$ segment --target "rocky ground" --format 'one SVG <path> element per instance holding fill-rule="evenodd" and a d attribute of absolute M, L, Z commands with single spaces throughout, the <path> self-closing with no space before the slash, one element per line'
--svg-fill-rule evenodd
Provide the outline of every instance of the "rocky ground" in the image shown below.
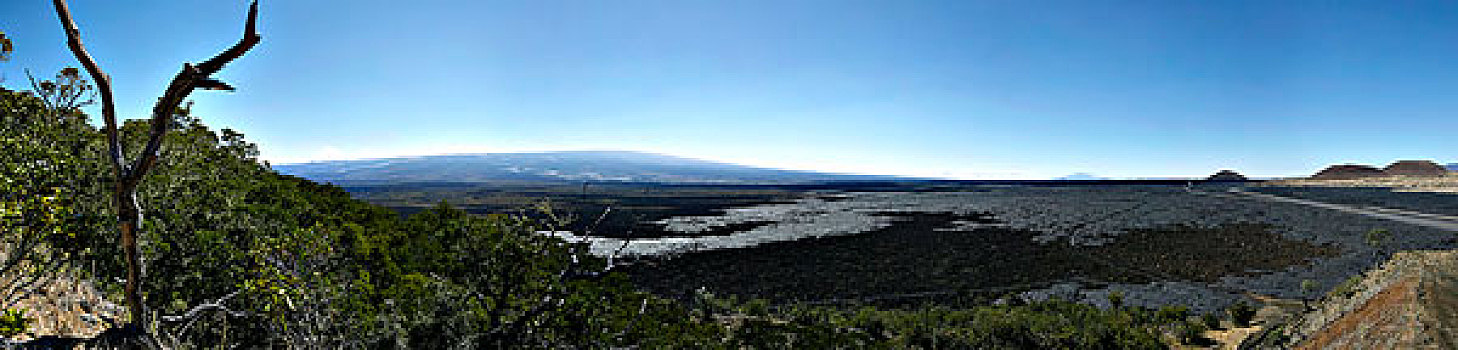
<path fill-rule="evenodd" d="M 1232 214 L 1248 220 L 1277 226 L 1284 237 L 1308 242 L 1331 244 L 1341 249 L 1342 253 L 1336 256 L 1314 258 L 1310 264 L 1291 266 L 1285 269 L 1255 276 L 1227 276 L 1217 283 L 1204 284 L 1181 282 L 1165 282 L 1142 284 L 1116 284 L 1101 289 L 1080 289 L 1075 296 L 1066 291 L 1071 287 L 1062 286 L 1029 293 L 1036 295 L 1042 293 L 1078 299 L 1097 304 L 1111 291 L 1121 291 L 1134 305 L 1188 304 L 1193 310 L 1213 311 L 1253 294 L 1276 298 L 1297 300 L 1314 297 L 1338 285 L 1344 280 L 1377 265 L 1389 252 L 1412 249 L 1451 248 L 1458 246 L 1458 240 L 1453 232 L 1338 211 L 1306 207 L 1297 204 L 1255 200 L 1238 196 L 1211 196 L 1219 199 L 1185 201 L 1183 206 L 1160 206 L 1170 208 L 1169 214 L 1211 214 L 1199 208 L 1220 208 L 1224 214 Z M 1384 229 L 1394 233 L 1393 239 L 1374 246 L 1366 241 L 1366 233 L 1375 229 Z M 1302 281 L 1314 281 L 1317 286 L 1309 291 L 1301 288 Z M 1227 216 L 1214 215 L 1203 219 L 1207 221 L 1232 220 Z M 1219 202 L 1240 208 L 1221 207 Z M 1394 197 L 1406 194 L 1388 193 Z"/>
<path fill-rule="evenodd" d="M 1024 298 L 1040 299 L 1054 296 L 1102 305 L 1111 291 L 1122 292 L 1128 305 L 1154 306 L 1184 304 L 1199 312 L 1214 312 L 1253 293 L 1289 300 L 1316 296 L 1300 287 L 1303 281 L 1312 280 L 1320 291 L 1329 290 L 1346 279 L 1378 264 L 1388 252 L 1409 249 L 1453 248 L 1458 245 L 1453 232 L 1295 204 L 1191 193 L 1181 186 L 1066 186 L 1062 187 L 986 186 L 972 190 L 931 192 L 863 192 L 825 193 L 790 204 L 775 204 L 728 210 L 722 215 L 674 217 L 663 223 L 685 234 L 673 241 L 657 240 L 629 241 L 625 251 L 645 255 L 683 254 L 687 251 L 753 247 L 773 242 L 855 235 L 885 229 L 895 224 L 897 216 L 940 213 L 966 217 L 931 230 L 974 232 L 1026 232 L 1034 245 L 1064 245 L 1088 250 L 1112 244 L 1128 245 L 1132 239 L 1162 240 L 1177 236 L 1132 236 L 1128 233 L 1176 227 L 1204 229 L 1244 225 L 1262 225 L 1278 236 L 1277 241 L 1257 236 L 1230 235 L 1237 244 L 1266 244 L 1290 241 L 1331 248 L 1333 254 L 1306 253 L 1280 268 L 1260 267 L 1252 271 L 1233 270 L 1218 278 L 1194 278 L 1126 262 L 1115 262 L 1134 274 L 1167 274 L 1162 281 L 1127 283 L 1100 279 L 1072 278 L 1024 292 Z M 771 222 L 737 234 L 695 238 L 692 234 L 707 228 L 748 222 Z M 1387 229 L 1394 237 L 1380 246 L 1369 246 L 1364 234 L 1375 229 Z M 1234 253 L 1251 252 L 1251 259 L 1288 259 L 1282 249 L 1265 252 L 1247 248 Z M 623 241 L 605 240 L 595 242 L 603 253 L 621 245 Z M 1193 244 L 1182 247 L 1147 247 L 1168 250 L 1200 250 L 1203 246 Z M 1210 256 L 1207 264 L 1225 264 L 1229 257 Z M 940 252 L 952 260 L 958 252 Z M 963 254 L 989 254 L 966 249 Z M 1036 246 L 1024 248 L 1048 251 Z M 1007 247 L 1023 246 L 1004 242 Z M 754 278 L 741 283 L 756 283 Z"/>
<path fill-rule="evenodd" d="M 5 342 L 22 342 L 44 337 L 77 338 L 90 338 L 122 321 L 126 312 L 123 307 L 109 301 L 90 280 L 80 277 L 73 273 L 62 271 L 55 276 L 44 279 L 25 288 L 18 288 L 11 291 L 7 297 L 13 302 L 5 307 L 25 311 L 26 317 L 32 319 L 29 331 Z M 0 282 L 7 284 L 20 276 L 15 275 L 0 276 Z"/>
<path fill-rule="evenodd" d="M 1376 207 L 1415 211 L 1431 214 L 1458 216 L 1458 193 L 1432 192 L 1394 192 L 1394 189 L 1385 187 L 1346 187 L 1280 186 L 1267 186 L 1248 188 L 1248 190 L 1254 192 L 1317 201 L 1327 203 L 1349 205 L 1357 207 Z"/>

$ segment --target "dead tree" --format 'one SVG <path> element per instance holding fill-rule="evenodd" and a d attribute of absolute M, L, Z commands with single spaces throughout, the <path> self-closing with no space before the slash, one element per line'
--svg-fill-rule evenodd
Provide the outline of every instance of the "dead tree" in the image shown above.
<path fill-rule="evenodd" d="M 130 318 L 127 328 L 138 333 L 146 344 L 156 345 L 140 290 L 144 279 L 144 263 L 137 246 L 142 220 L 141 209 L 137 201 L 137 188 L 141 180 L 156 163 L 160 145 L 181 102 L 196 89 L 221 90 L 234 90 L 231 86 L 210 77 L 226 64 L 240 57 L 262 40 L 256 32 L 257 4 L 256 0 L 250 6 L 244 34 L 239 42 L 211 59 L 196 65 L 185 63 L 154 106 L 150 121 L 150 129 L 147 141 L 142 151 L 129 164 L 124 156 L 124 151 L 118 139 L 118 130 L 110 81 L 83 46 L 78 29 L 71 16 L 65 0 L 53 0 L 54 7 L 67 35 L 69 48 L 96 83 L 101 98 L 103 119 L 115 184 L 113 198 L 121 236 L 120 243 L 125 255 L 127 274 L 124 292 Z"/>

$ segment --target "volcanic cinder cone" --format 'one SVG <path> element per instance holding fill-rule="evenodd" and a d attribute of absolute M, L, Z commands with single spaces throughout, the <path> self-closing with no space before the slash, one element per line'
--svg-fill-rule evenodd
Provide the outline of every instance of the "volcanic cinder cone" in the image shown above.
<path fill-rule="evenodd" d="M 1383 171 L 1372 166 L 1353 164 L 1344 164 L 1340 165 L 1333 165 L 1310 177 L 1313 179 L 1336 180 L 1349 179 L 1355 179 L 1380 176 L 1384 175 Z"/>
<path fill-rule="evenodd" d="M 1388 166 L 1383 171 L 1384 174 L 1389 175 L 1417 176 L 1442 176 L 1447 174 L 1449 171 L 1442 166 L 1434 162 L 1425 160 L 1404 160 L 1395 162 Z"/>

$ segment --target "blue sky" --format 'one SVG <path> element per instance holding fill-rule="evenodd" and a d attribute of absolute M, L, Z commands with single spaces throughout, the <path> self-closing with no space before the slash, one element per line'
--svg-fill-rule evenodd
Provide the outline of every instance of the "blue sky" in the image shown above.
<path fill-rule="evenodd" d="M 1202 176 L 1226 167 L 1253 176 L 1304 176 L 1332 163 L 1384 164 L 1399 159 L 1458 160 L 1458 2 L 1238 1 L 350 1 L 263 1 L 260 16 L 261 45 L 220 74 L 238 93 L 196 92 L 196 111 L 211 127 L 237 129 L 262 146 L 263 158 L 283 162 L 447 153 L 567 150 L 637 150 L 762 166 L 840 172 L 967 178 L 1048 178 L 1081 172 L 1117 177 Z M 182 62 L 203 61 L 239 39 L 247 6 L 245 1 L 70 1 L 90 51 L 113 77 L 121 116 L 141 119 Z M 0 1 L 0 26 L 17 44 L 11 61 L 0 65 L 7 86 L 24 87 L 26 67 L 42 77 L 74 64 L 48 0 Z"/>

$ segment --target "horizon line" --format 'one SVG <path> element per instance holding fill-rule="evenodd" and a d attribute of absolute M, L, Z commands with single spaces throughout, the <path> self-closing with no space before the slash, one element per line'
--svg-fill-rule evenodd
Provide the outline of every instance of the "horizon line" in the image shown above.
<path fill-rule="evenodd" d="M 1033 178 L 990 178 L 974 179 L 949 176 L 904 175 L 856 172 L 846 172 L 764 166 L 670 154 L 655 151 L 612 149 L 578 149 L 576 150 L 529 150 L 439 153 L 376 156 L 372 157 L 348 157 L 328 159 L 313 159 L 302 161 L 273 162 L 265 157 L 259 157 L 260 160 L 268 161 L 270 165 L 284 166 L 318 164 L 332 162 L 367 161 L 409 159 L 449 156 L 475 156 L 501 154 L 539 154 L 562 153 L 634 153 L 754 168 L 784 171 L 809 172 L 829 175 L 878 176 L 902 178 L 909 180 L 981 181 L 1130 181 L 1153 180 L 1174 180 L 1203 181 L 1208 175 L 1144 176 L 1106 177 L 1086 172 L 1073 172 L 1065 175 Z M 1252 180 L 1271 180 L 1304 178 L 1310 175 L 1251 176 L 1245 175 Z M 1074 175 L 1094 175 L 1097 179 L 1060 179 Z M 1235 170 L 1228 167 L 1215 170 Z"/>

